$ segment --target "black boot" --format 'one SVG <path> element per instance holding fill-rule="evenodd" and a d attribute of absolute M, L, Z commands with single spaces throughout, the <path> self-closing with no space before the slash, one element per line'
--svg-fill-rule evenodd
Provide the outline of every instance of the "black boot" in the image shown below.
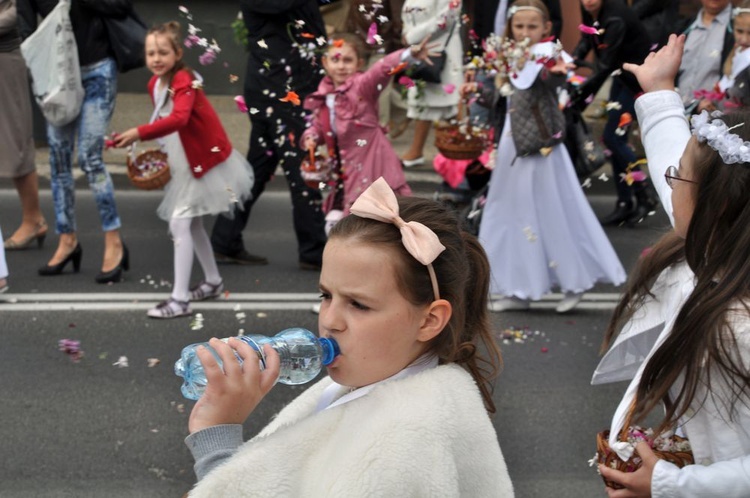
<path fill-rule="evenodd" d="M 598 221 L 604 226 L 615 225 L 619 225 L 626 221 L 633 213 L 633 208 L 631 202 L 618 201 L 614 210 L 609 214 Z"/>
<path fill-rule="evenodd" d="M 640 223 L 648 216 L 654 215 L 659 204 L 658 196 L 650 180 L 647 179 L 641 182 L 638 182 L 635 193 L 637 204 L 631 215 L 626 220 L 626 225 L 633 227 Z"/>

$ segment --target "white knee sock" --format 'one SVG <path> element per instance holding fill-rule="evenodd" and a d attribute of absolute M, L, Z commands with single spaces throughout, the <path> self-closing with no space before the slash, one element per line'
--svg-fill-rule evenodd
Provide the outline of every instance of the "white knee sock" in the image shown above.
<path fill-rule="evenodd" d="M 193 262 L 193 257 L 194 243 L 191 231 L 192 218 L 172 218 L 169 223 L 170 232 L 173 240 L 174 248 L 174 282 L 171 297 L 179 301 L 189 301 L 189 286 L 190 278 Z"/>
<path fill-rule="evenodd" d="M 214 257 L 212 248 L 209 237 L 204 227 L 202 217 L 197 217 L 192 219 L 190 227 L 195 253 L 203 271 L 205 280 L 208 284 L 218 285 L 222 280 Z"/>

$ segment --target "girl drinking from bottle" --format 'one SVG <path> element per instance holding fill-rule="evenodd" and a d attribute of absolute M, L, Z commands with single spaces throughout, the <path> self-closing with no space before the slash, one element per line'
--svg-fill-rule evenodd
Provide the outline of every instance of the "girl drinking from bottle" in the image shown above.
<path fill-rule="evenodd" d="M 582 191 L 566 148 L 562 143 L 565 125 L 555 88 L 565 80 L 567 67 L 553 41 L 543 41 L 552 30 L 547 9 L 540 0 L 518 0 L 509 8 L 506 31 L 518 43 L 531 43 L 530 54 L 536 59 L 528 61 L 509 77 L 512 92 L 507 99 L 507 110 L 497 151 L 497 165 L 492 175 L 478 237 L 487 252 L 492 271 L 491 291 L 500 297 L 489 304 L 493 311 L 526 310 L 531 300 L 537 300 L 557 286 L 565 295 L 556 308 L 560 314 L 572 310 L 580 301 L 584 292 L 599 282 L 622 283 L 625 279 L 625 272 Z M 476 89 L 476 83 L 467 83 L 461 90 L 465 93 Z"/>
<path fill-rule="evenodd" d="M 685 37 L 672 35 L 666 47 L 650 55 L 642 65 L 624 64 L 624 69 L 633 72 L 646 92 L 635 103 L 655 187 L 674 227 L 640 262 L 607 331 L 605 346 L 611 345 L 621 324 L 625 326 L 594 374 L 594 383 L 632 379 L 613 417 L 609 443 L 625 461 L 635 450 L 643 465 L 630 474 L 599 466 L 603 477 L 627 489 L 607 489 L 610 497 L 685 497 L 716 496 L 731 498 L 750 497 L 750 288 L 750 114 L 746 111 L 723 115 L 704 112 L 691 118 L 692 132 L 685 119 L 683 103 L 673 84 L 680 64 Z M 689 440 L 695 463 L 681 468 L 657 457 L 646 442 L 633 446 L 616 440 L 622 428 L 642 421 L 654 410 L 661 419 L 653 434 L 675 429 Z"/>
<path fill-rule="evenodd" d="M 175 279 L 171 296 L 147 312 L 151 318 L 171 318 L 192 314 L 188 301 L 215 298 L 221 294 L 223 285 L 202 220 L 202 216 L 231 212 L 248 198 L 253 184 L 253 172 L 244 157 L 233 149 L 217 115 L 202 90 L 202 79 L 183 63 L 179 23 L 169 22 L 149 31 L 145 40 L 146 64 L 154 75 L 148 85 L 155 107 L 150 123 L 125 131 L 115 137 L 116 147 L 125 147 L 139 140 L 159 139 L 163 151 L 167 153 L 172 180 L 166 186 L 164 198 L 157 210 L 158 215 L 169 223 L 170 232 L 174 242 L 174 267 Z M 206 277 L 194 288 L 189 287 L 194 252 Z"/>
<path fill-rule="evenodd" d="M 226 344 L 214 338 L 209 342 L 223 360 L 223 372 L 207 349 L 197 351 L 209 380 L 205 393 L 191 411 L 187 444 L 196 459 L 195 471 L 200 481 L 190 495 L 194 497 L 230 496 L 513 496 L 512 487 L 494 429 L 486 412 L 495 412 L 489 381 L 498 368 L 500 356 L 491 334 L 486 305 L 490 269 L 483 251 L 475 237 L 460 230 L 456 215 L 448 208 L 430 200 L 396 196 L 382 178 L 373 183 L 351 207 L 351 213 L 332 228 L 324 253 L 320 282 L 321 301 L 319 335 L 337 340 L 341 354 L 327 367 L 329 376 L 318 382 L 285 407 L 259 435 L 242 445 L 242 424 L 273 386 L 279 371 L 279 357 L 270 346 L 265 348 L 266 369 L 260 372 L 255 350 L 234 338 Z M 240 365 L 234 353 L 246 360 Z"/>

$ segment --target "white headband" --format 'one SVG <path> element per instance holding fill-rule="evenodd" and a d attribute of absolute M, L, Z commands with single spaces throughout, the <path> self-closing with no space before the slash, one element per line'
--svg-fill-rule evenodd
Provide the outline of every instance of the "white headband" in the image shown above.
<path fill-rule="evenodd" d="M 750 8 L 745 8 L 737 7 L 732 10 L 732 19 L 733 19 L 739 15 L 742 14 L 750 13 Z"/>
<path fill-rule="evenodd" d="M 534 6 L 516 6 L 514 5 L 509 8 L 507 12 L 506 20 L 510 20 L 517 12 L 525 10 L 532 10 L 537 12 L 544 16 L 544 12 L 540 9 Z"/>
<path fill-rule="evenodd" d="M 699 142 L 705 142 L 718 153 L 726 164 L 743 163 L 750 162 L 750 142 L 745 141 L 736 134 L 730 132 L 731 130 L 745 124 L 741 123 L 730 128 L 720 119 L 709 119 L 712 118 L 720 118 L 723 114 L 719 111 L 715 111 L 710 114 L 704 110 L 700 114 L 692 116 L 691 121 L 692 128 L 692 133 Z"/>

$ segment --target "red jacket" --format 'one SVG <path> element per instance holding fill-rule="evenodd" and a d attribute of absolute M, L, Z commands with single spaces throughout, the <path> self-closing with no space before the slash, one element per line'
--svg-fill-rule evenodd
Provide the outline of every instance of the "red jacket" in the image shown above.
<path fill-rule="evenodd" d="M 193 79 L 186 70 L 180 70 L 174 75 L 169 92 L 173 102 L 173 109 L 170 115 L 137 128 L 142 140 L 151 140 L 178 131 L 192 173 L 195 178 L 200 178 L 215 166 L 228 158 L 232 150 L 232 146 L 215 111 L 206 97 L 198 81 Z M 153 101 L 153 92 L 158 76 L 153 76 L 148 85 L 149 94 Z"/>

